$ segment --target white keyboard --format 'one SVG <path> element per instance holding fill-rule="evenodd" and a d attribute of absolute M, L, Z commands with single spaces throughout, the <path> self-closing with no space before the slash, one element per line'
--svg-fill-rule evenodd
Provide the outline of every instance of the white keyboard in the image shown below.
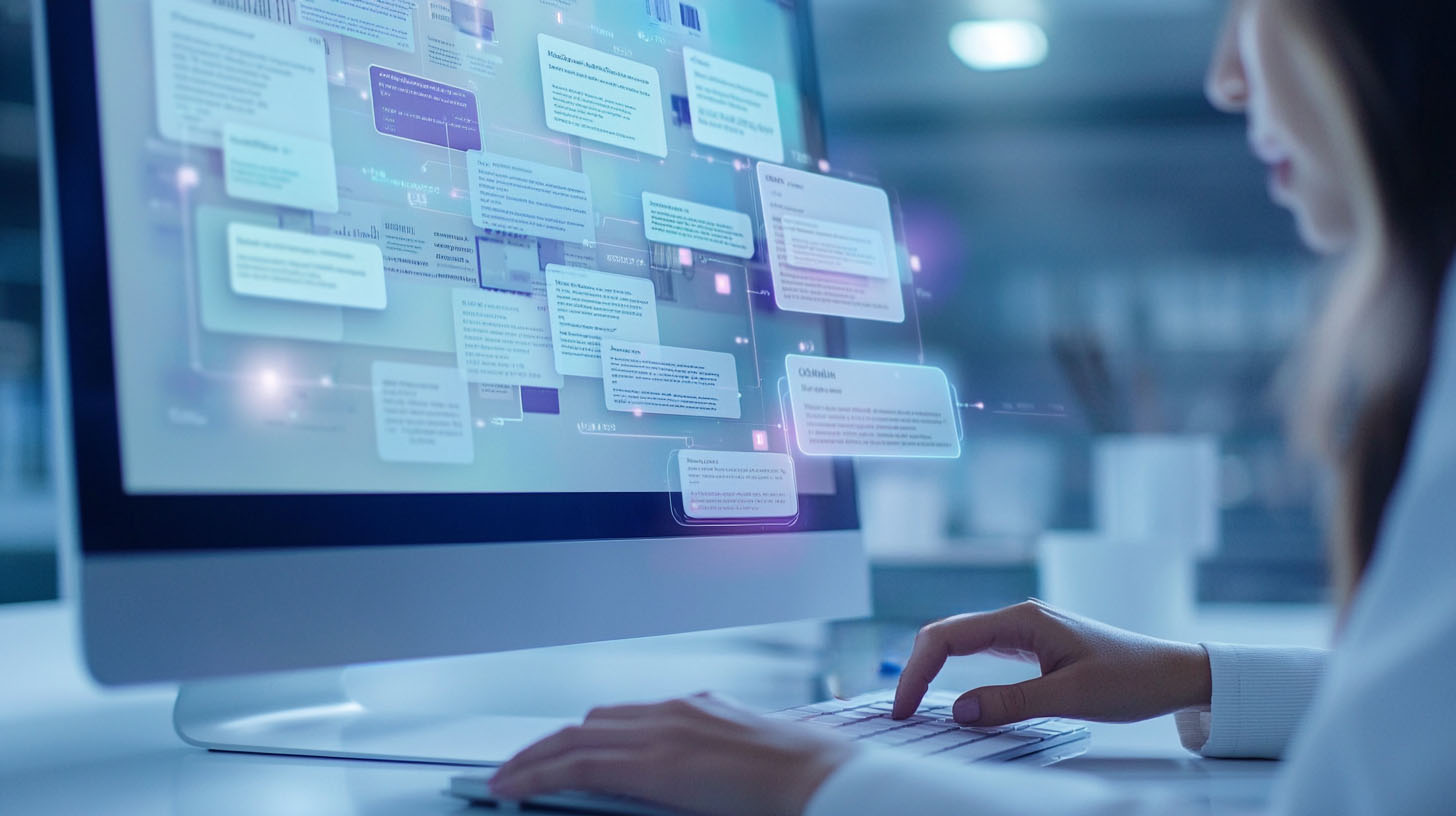
<path fill-rule="evenodd" d="M 1086 751 L 1088 740 L 1088 728 L 1078 723 L 1048 718 L 1036 719 L 1010 725 L 984 728 L 958 725 L 951 717 L 955 695 L 938 692 L 928 694 L 915 714 L 904 720 L 891 720 L 893 693 L 879 692 L 850 700 L 835 700 L 792 708 L 770 714 L 773 718 L 794 720 L 815 726 L 830 728 L 852 740 L 906 751 L 914 754 L 964 762 L 1012 760 L 1034 755 L 1046 765 Z"/>
<path fill-rule="evenodd" d="M 889 719 L 893 692 L 880 692 L 849 700 L 828 701 L 774 712 L 772 718 L 800 721 L 813 726 L 830 728 L 853 740 L 927 756 L 964 762 L 1024 760 L 1047 764 L 1084 753 L 1090 740 L 1085 725 L 1054 719 L 1040 719 L 994 728 L 961 727 L 950 718 L 955 695 L 934 692 L 927 696 L 916 714 L 901 722 Z M 630 798 L 573 792 L 565 792 L 505 806 L 514 809 L 612 816 L 677 816 L 670 812 Z M 451 778 L 450 794 L 482 804 L 503 807 L 491 794 L 488 783 L 493 770 L 483 769 Z"/>

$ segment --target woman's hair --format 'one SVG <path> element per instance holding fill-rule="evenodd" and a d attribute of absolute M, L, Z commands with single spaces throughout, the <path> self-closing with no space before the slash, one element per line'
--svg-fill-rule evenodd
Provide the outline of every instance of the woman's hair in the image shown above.
<path fill-rule="evenodd" d="M 1304 358 L 1304 396 L 1293 416 L 1299 436 L 1314 442 L 1334 466 L 1337 478 L 1331 539 L 1337 584 L 1347 599 L 1371 560 L 1386 510 L 1404 463 L 1435 340 L 1437 307 L 1456 248 L 1456 1 L 1447 0 L 1260 0 L 1285 4 L 1302 38 L 1311 77 L 1322 77 L 1332 132 L 1345 135 L 1349 182 L 1360 192 L 1359 234 Z"/>

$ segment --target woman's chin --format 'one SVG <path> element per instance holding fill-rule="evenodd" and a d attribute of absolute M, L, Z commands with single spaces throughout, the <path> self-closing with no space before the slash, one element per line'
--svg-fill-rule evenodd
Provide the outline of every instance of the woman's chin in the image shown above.
<path fill-rule="evenodd" d="M 1323 217 L 1296 201 L 1277 202 L 1282 206 L 1291 211 L 1295 218 L 1299 235 L 1303 243 L 1311 250 L 1322 255 L 1337 255 L 1348 251 L 1353 239 L 1352 232 L 1343 220 Z"/>

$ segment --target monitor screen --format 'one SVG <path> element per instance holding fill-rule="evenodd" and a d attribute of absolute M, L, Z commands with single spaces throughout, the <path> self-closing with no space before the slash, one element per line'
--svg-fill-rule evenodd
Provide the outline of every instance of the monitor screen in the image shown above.
<path fill-rule="evenodd" d="M 790 283 L 771 278 L 771 256 L 796 263 L 859 241 L 894 252 L 894 236 L 816 222 L 791 205 L 823 160 L 805 17 L 792 0 L 112 0 L 92 4 L 122 490 L 129 495 L 664 493 L 679 522 L 793 520 L 798 496 L 831 496 L 844 487 L 833 458 L 803 456 L 789 441 L 780 393 L 788 355 L 838 355 L 842 329 L 833 309 L 784 308 Z M 860 283 L 893 289 L 900 309 L 900 280 L 876 281 L 868 272 Z M 767 180 L 784 187 L 778 204 L 766 200 Z"/>

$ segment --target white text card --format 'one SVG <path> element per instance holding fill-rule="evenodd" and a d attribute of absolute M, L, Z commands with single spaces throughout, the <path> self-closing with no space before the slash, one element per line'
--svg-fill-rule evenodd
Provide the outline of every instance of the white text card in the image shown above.
<path fill-rule="evenodd" d="M 731 354 L 623 341 L 614 337 L 602 340 L 602 366 L 607 408 L 612 411 L 737 419 L 741 416 L 740 394 L 738 390 L 736 360 Z"/>
<path fill-rule="evenodd" d="M 919 458 L 958 458 L 961 450 L 953 394 L 945 374 L 939 368 L 797 355 L 788 355 L 786 359 L 790 405 L 798 447 L 806 455 Z"/>
<path fill-rule="evenodd" d="M 792 460 L 788 455 L 776 453 L 679 450 L 677 463 L 682 492 L 684 513 L 691 519 L 704 520 L 783 519 L 797 516 L 798 500 Z"/>
<path fill-rule="evenodd" d="M 251 125 L 328 143 L 332 141 L 324 39 L 320 36 L 247 15 L 185 0 L 154 0 L 152 7 L 154 67 L 159 131 L 165 138 L 215 148 L 222 146 L 224 123 Z"/>
<path fill-rule="evenodd" d="M 474 461 L 473 433 L 467 385 L 456 368 L 375 361 L 371 367 L 378 457 L 388 462 L 468 464 Z"/>
<path fill-rule="evenodd" d="M 467 156 L 472 222 L 483 229 L 579 244 L 596 239 L 589 177 L 583 173 L 489 153 L 470 151 Z"/>
<path fill-rule="evenodd" d="M 579 268 L 550 264 L 547 268 L 547 286 L 556 370 L 563 375 L 601 378 L 602 374 L 601 350 L 603 337 L 656 344 L 659 340 L 655 288 L 651 280 Z"/>
<path fill-rule="evenodd" d="M 904 322 L 905 313 L 889 197 L 879 188 L 761 162 L 757 164 L 757 173 L 775 301 L 779 308 L 789 311 L 891 322 Z"/>
<path fill-rule="evenodd" d="M 237 223 L 228 226 L 229 271 L 232 290 L 241 295 L 378 310 L 384 309 L 387 304 L 382 251 L 374 244 Z"/>
<path fill-rule="evenodd" d="M 787 215 L 782 218 L 782 229 L 788 263 L 796 267 L 883 279 L 889 277 L 893 268 L 884 243 L 876 230 Z"/>
<path fill-rule="evenodd" d="M 292 136 L 267 129 L 233 123 L 224 126 L 224 167 L 226 190 L 230 197 L 333 214 L 339 211 L 338 186 L 334 152 L 329 142 Z"/>
<path fill-rule="evenodd" d="M 298 0 L 299 23 L 309 27 L 334 33 L 371 43 L 410 52 L 415 50 L 413 17 L 415 0 Z"/>
<path fill-rule="evenodd" d="M 683 51 L 693 135 L 696 142 L 775 163 L 782 163 L 785 157 L 774 79 L 770 74 L 686 47 Z"/>
<path fill-rule="evenodd" d="M 747 214 L 652 193 L 644 192 L 642 198 L 645 235 L 650 241 L 748 259 L 755 255 L 752 222 Z"/>
<path fill-rule="evenodd" d="M 562 379 L 555 369 L 545 290 L 535 295 L 504 291 L 459 288 L 452 291 L 458 364 L 467 381 L 486 384 L 561 388 Z"/>
<path fill-rule="evenodd" d="M 537 36 L 547 126 L 552 130 L 664 158 L 667 154 L 666 132 L 659 76 L 656 69 L 621 57 L 544 34 Z"/>

